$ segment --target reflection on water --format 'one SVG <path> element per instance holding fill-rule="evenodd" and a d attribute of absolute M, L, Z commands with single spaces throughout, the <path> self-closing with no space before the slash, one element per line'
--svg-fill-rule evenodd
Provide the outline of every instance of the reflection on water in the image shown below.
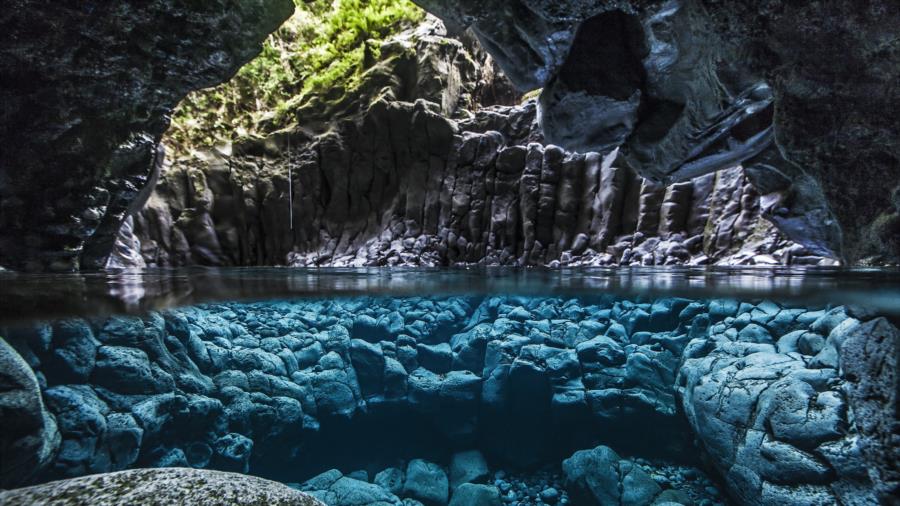
<path fill-rule="evenodd" d="M 374 295 L 468 294 L 571 295 L 598 293 L 613 293 L 623 295 L 670 295 L 702 297 L 772 298 L 782 300 L 799 300 L 819 304 L 859 304 L 881 313 L 900 314 L 900 270 L 775 267 L 643 267 L 639 268 L 533 269 L 491 268 L 414 269 L 396 268 L 323 269 L 295 268 L 245 268 L 124 271 L 75 274 L 36 274 L 0 273 L 0 321 L 67 316 L 138 312 L 219 300 L 267 300 L 291 297 Z"/>

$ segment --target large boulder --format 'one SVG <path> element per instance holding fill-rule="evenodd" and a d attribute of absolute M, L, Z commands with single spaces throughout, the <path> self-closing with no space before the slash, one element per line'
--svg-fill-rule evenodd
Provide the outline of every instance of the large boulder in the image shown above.
<path fill-rule="evenodd" d="M 22 358 L 4 339 L 0 338 L 0 418 L 3 422 L 3 429 L 0 435 L 0 487 L 7 488 L 23 484 L 49 464 L 54 457 L 60 443 L 60 437 L 55 420 L 45 408 L 38 383 L 32 370 Z"/>
<path fill-rule="evenodd" d="M 496 487 L 487 485 L 479 484 L 465 483 L 455 489 L 451 500 L 448 506 L 502 506 L 503 502 L 501 500 L 499 491 Z"/>
<path fill-rule="evenodd" d="M 346 476 L 336 470 L 330 470 L 315 477 L 300 485 L 300 489 L 305 491 L 330 506 L 401 506 L 401 501 L 397 496 L 380 486 Z"/>
<path fill-rule="evenodd" d="M 111 506 L 125 504 L 140 504 L 154 506 L 165 506 L 175 504 L 190 504 L 200 506 L 210 506 L 224 504 L 236 505 L 309 506 L 324 506 L 321 502 L 305 494 L 278 483 L 251 476 L 215 471 L 178 468 L 162 469 L 142 469 L 94 475 L 52 482 L 30 487 L 7 491 L 0 491 L 0 504 L 42 504 Z"/>
<path fill-rule="evenodd" d="M 774 345 L 757 342 L 756 336 L 738 333 L 732 326 L 746 320 L 740 316 L 712 325 L 709 341 L 694 340 L 688 345 L 679 374 L 679 393 L 686 416 L 709 460 L 721 474 L 729 491 L 740 504 L 751 505 L 780 504 L 875 504 L 871 481 L 861 451 L 865 448 L 852 410 L 836 366 L 818 364 L 796 352 L 778 353 Z M 844 342 L 844 333 L 859 327 L 856 321 L 845 317 L 845 321 L 835 326 L 828 338 L 831 343 Z"/>
<path fill-rule="evenodd" d="M 481 452 L 477 450 L 470 450 L 454 454 L 451 459 L 450 470 L 450 487 L 454 489 L 465 483 L 475 483 L 483 480 L 488 477 L 489 471 L 487 463 Z"/>
<path fill-rule="evenodd" d="M 842 340 L 840 352 L 840 363 L 844 378 L 846 378 L 850 404 L 855 415 L 858 428 L 863 438 L 862 453 L 872 465 L 878 494 L 885 502 L 900 495 L 900 442 L 897 429 L 900 418 L 900 377 L 897 372 L 900 367 L 900 330 L 885 318 L 877 318 L 852 329 Z"/>

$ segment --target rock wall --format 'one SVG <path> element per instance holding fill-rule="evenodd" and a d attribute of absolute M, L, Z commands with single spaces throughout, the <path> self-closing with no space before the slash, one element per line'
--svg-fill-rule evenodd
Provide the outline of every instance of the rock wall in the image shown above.
<path fill-rule="evenodd" d="M 4 335 L 34 370 L 49 412 L 55 418 L 62 441 L 42 479 L 145 466 L 188 466 L 260 473 L 302 469 L 316 440 L 336 426 L 344 438 L 334 439 L 321 458 L 349 443 L 357 455 L 368 447 L 347 441 L 348 425 L 387 413 L 432 431 L 426 441 L 479 447 L 492 459 L 523 467 L 566 456 L 558 454 L 602 442 L 630 455 L 681 459 L 694 453 L 690 436 L 696 437 L 713 470 L 720 473 L 729 495 L 740 504 L 872 504 L 875 483 L 895 487 L 896 446 L 889 446 L 886 429 L 896 423 L 896 410 L 876 408 L 861 381 L 882 384 L 879 376 L 855 376 L 868 362 L 843 367 L 842 343 L 858 342 L 872 351 L 899 331 L 884 319 L 857 320 L 842 307 L 819 310 L 760 301 L 663 299 L 639 302 L 604 296 L 587 298 L 459 297 L 215 304 L 132 317 L 67 321 L 4 330 Z"/>
<path fill-rule="evenodd" d="M 725 2 L 699 0 L 647 1 L 566 0 L 559 2 L 532 0 L 511 3 L 503 0 L 416 0 L 456 29 L 471 29 L 515 84 L 524 90 L 541 88 L 541 123 L 548 140 L 571 150 L 605 152 L 621 145 L 623 155 L 642 176 L 664 182 L 684 180 L 740 163 L 758 168 L 753 181 L 757 189 L 779 203 L 771 208 L 770 216 L 790 238 L 820 253 L 843 257 L 850 262 L 897 263 L 900 259 L 900 213 L 896 198 L 900 176 L 900 148 L 896 121 L 883 113 L 900 107 L 900 37 L 900 6 L 889 0 L 874 0 L 852 5 L 840 2 Z"/>
<path fill-rule="evenodd" d="M 120 226 L 150 181 L 161 137 L 168 126 L 168 114 L 188 92 L 224 82 L 259 52 L 261 41 L 292 13 L 292 0 L 216 0 L 186 3 L 172 0 L 153 2 L 68 2 L 64 5 L 31 0 L 10 0 L 0 14 L 0 101 L 3 105 L 0 130 L 0 264 L 6 268 L 36 270 L 63 270 L 103 268 Z"/>
<path fill-rule="evenodd" d="M 148 266 L 217 265 L 371 266 L 376 265 L 661 265 L 695 263 L 819 264 L 828 261 L 781 236 L 763 217 L 765 205 L 742 169 L 734 168 L 666 187 L 638 177 L 614 155 L 575 154 L 544 143 L 534 122 L 537 107 L 533 101 L 517 107 L 492 107 L 461 121 L 447 119 L 434 102 L 378 102 L 356 121 L 346 121 L 326 134 L 308 140 L 295 133 L 235 146 L 231 154 L 212 152 L 168 163 L 146 208 L 134 216 L 134 235 L 127 226 L 119 243 L 119 265 L 140 255 Z"/>

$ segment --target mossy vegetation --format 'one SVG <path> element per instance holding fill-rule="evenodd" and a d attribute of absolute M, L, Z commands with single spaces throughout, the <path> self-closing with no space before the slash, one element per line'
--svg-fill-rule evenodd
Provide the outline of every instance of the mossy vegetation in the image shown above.
<path fill-rule="evenodd" d="M 246 136 L 267 134 L 291 123 L 291 109 L 306 102 L 310 96 L 327 94 L 334 89 L 350 93 L 358 83 L 363 69 L 378 58 L 381 41 L 421 21 L 425 12 L 407 0 L 295 0 L 296 13 L 276 32 L 266 40 L 261 54 L 246 66 L 230 81 L 218 87 L 193 93 L 184 100 L 175 112 L 167 141 L 178 151 L 211 146 Z"/>

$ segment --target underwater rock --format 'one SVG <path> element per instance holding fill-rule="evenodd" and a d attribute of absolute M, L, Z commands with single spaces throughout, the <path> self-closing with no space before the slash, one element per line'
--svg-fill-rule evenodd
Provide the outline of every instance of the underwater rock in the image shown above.
<path fill-rule="evenodd" d="M 498 489 L 492 486 L 479 484 L 465 483 L 454 490 L 452 499 L 449 504 L 451 506 L 500 506 L 504 503 L 502 503 Z"/>
<path fill-rule="evenodd" d="M 391 493 L 397 495 L 401 494 L 405 480 L 405 475 L 404 471 L 398 468 L 388 468 L 376 474 L 372 482 Z"/>
<path fill-rule="evenodd" d="M 692 340 L 685 352 L 685 360 L 678 374 L 678 389 L 686 415 L 710 461 L 720 470 L 730 491 L 741 504 L 805 503 L 859 503 L 874 502 L 866 473 L 859 467 L 845 463 L 859 459 L 860 439 L 852 425 L 855 414 L 851 410 L 835 364 L 818 363 L 794 351 L 778 353 L 770 341 L 758 342 L 759 332 L 744 333 L 737 328 L 750 328 L 742 313 L 711 326 L 708 343 Z M 840 333 L 859 324 L 841 310 L 817 316 L 805 329 L 831 330 L 828 340 L 841 340 Z M 824 319 L 839 314 L 827 326 Z M 784 348 L 784 336 L 779 342 L 779 348 Z"/>
<path fill-rule="evenodd" d="M 668 298 L 631 300 L 602 295 L 583 298 L 514 297 L 510 296 L 378 299 L 211 304 L 153 313 L 142 319 L 110 319 L 98 335 L 103 348 L 124 348 L 170 377 L 194 379 L 157 383 L 121 388 L 103 381 L 104 364 L 79 384 L 48 375 L 42 393 L 62 439 L 59 452 L 37 480 L 102 472 L 140 464 L 193 466 L 256 472 L 293 467 L 309 447 L 327 441 L 335 451 L 351 441 L 327 439 L 375 424 L 373 439 L 403 451 L 421 436 L 447 453 L 446 460 L 423 460 L 378 462 L 379 467 L 344 477 L 340 490 L 368 490 L 384 498 L 444 505 L 463 482 L 486 482 L 486 461 L 512 469 L 533 468 L 599 442 L 622 454 L 676 460 L 695 454 L 694 437 L 732 496 L 739 504 L 803 501 L 873 501 L 873 479 L 867 475 L 865 455 L 877 455 L 880 486 L 889 491 L 895 446 L 888 444 L 893 421 L 888 378 L 859 383 L 872 374 L 821 359 L 827 349 L 839 363 L 845 351 L 874 346 L 880 354 L 864 353 L 854 364 L 879 370 L 880 359 L 891 360 L 892 329 L 880 320 L 856 320 L 841 307 L 818 310 L 773 303 Z M 58 338 L 68 343 L 67 325 L 45 325 L 46 337 L 34 340 L 32 328 L 9 335 L 41 378 Z M 391 331 L 378 342 L 352 338 L 354 322 L 390 321 Z M 679 469 L 669 469 L 659 487 L 693 491 Z M 595 498 L 587 477 L 573 473 L 579 492 Z M 450 360 L 419 359 L 439 347 Z M 157 334 L 160 328 L 173 335 L 167 340 L 132 338 Z M 528 485 L 530 498 L 552 485 Z M 336 479 L 308 490 L 329 491 Z M 600 457 L 581 454 L 571 465 Z M 509 491 L 495 481 L 491 483 L 506 499 Z M 653 477 L 657 468 L 639 462 Z M 362 481 L 378 468 L 372 483 Z M 604 450 L 605 459 L 623 467 Z M 97 364 L 109 360 L 103 351 Z"/>
<path fill-rule="evenodd" d="M 488 477 L 489 472 L 487 463 L 482 453 L 476 449 L 462 452 L 455 453 L 451 459 L 449 478 L 451 488 L 456 489 L 461 485 L 465 483 L 477 483 L 482 481 Z"/>
<path fill-rule="evenodd" d="M 613 504 L 619 504 L 625 506 L 641 506 L 650 505 L 661 492 L 660 487 L 638 466 L 630 461 L 621 459 L 611 448 L 600 446 L 591 450 L 584 450 L 577 452 L 563 462 L 563 471 L 566 477 L 566 484 L 572 498 L 580 504 L 602 506 Z"/>
<path fill-rule="evenodd" d="M 201 506 L 222 504 L 249 505 L 266 504 L 276 506 L 324 506 L 321 502 L 307 495 L 278 483 L 251 476 L 215 471 L 178 468 L 163 469 L 141 469 L 73 478 L 9 491 L 0 491 L 0 502 L 7 504 L 52 504 L 67 505 L 88 504 L 100 506 L 110 506 L 124 504 L 168 505 L 175 504 L 189 504 Z"/>
<path fill-rule="evenodd" d="M 847 382 L 846 387 L 856 422 L 862 437 L 861 449 L 868 462 L 873 463 L 878 472 L 873 473 L 879 499 L 885 501 L 896 498 L 900 489 L 900 460 L 898 456 L 898 436 L 896 428 L 900 417 L 900 400 L 897 371 L 900 364 L 900 330 L 886 319 L 878 318 L 847 330 L 841 337 L 840 350 L 840 365 L 843 376 Z"/>
<path fill-rule="evenodd" d="M 420 501 L 428 506 L 442 506 L 447 504 L 449 493 L 449 483 L 446 473 L 439 465 L 419 459 L 409 461 L 406 471 L 406 477 L 403 489 L 404 495 Z"/>
<path fill-rule="evenodd" d="M 52 332 L 57 337 L 53 342 L 52 353 L 47 357 L 48 371 L 52 379 L 67 382 L 81 382 L 86 380 L 90 375 L 95 363 L 98 344 L 87 321 L 80 320 L 68 320 L 63 322 L 59 322 Z"/>
<path fill-rule="evenodd" d="M 398 506 L 402 504 L 400 499 L 380 486 L 346 476 L 336 470 L 330 470 L 300 485 L 299 488 L 328 505 L 349 506 Z"/>
<path fill-rule="evenodd" d="M 60 444 L 60 437 L 55 420 L 45 408 L 37 380 L 31 368 L 22 358 L 4 339 L 0 338 L 0 402 L 0 417 L 3 421 L 2 439 L 0 437 L 0 487 L 7 488 L 16 486 L 26 483 L 52 461 Z"/>

